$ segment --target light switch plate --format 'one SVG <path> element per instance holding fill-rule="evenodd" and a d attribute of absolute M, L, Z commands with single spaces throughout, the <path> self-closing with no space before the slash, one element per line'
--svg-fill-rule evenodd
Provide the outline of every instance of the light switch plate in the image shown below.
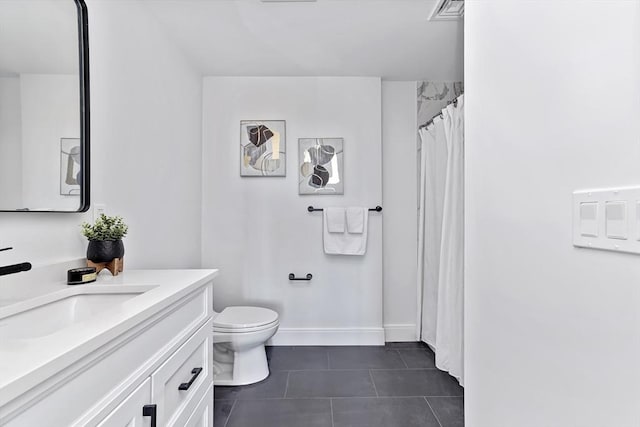
<path fill-rule="evenodd" d="M 105 204 L 98 203 L 94 205 L 93 213 L 94 219 L 94 223 L 99 218 L 101 214 L 105 214 L 106 216 L 106 209 L 107 209 Z"/>
<path fill-rule="evenodd" d="M 573 196 L 573 245 L 579 247 L 640 254 L 640 187 L 624 187 L 619 188 L 586 190 L 574 191 Z"/>

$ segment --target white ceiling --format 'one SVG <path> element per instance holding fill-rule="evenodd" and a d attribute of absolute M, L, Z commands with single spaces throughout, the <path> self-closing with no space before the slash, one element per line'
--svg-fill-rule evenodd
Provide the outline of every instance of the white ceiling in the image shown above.
<path fill-rule="evenodd" d="M 204 75 L 255 76 L 378 76 L 392 80 L 415 80 L 456 81 L 463 79 L 463 21 L 432 22 L 427 20 L 437 0 L 319 0 L 314 3 L 263 3 L 258 0 L 143 0 L 142 5 L 157 19 L 168 35 Z"/>
<path fill-rule="evenodd" d="M 57 74 L 79 74 L 77 14 L 76 7 L 73 1 L 45 0 L 0 0 L 0 75 L 9 75 L 28 73 Z"/>

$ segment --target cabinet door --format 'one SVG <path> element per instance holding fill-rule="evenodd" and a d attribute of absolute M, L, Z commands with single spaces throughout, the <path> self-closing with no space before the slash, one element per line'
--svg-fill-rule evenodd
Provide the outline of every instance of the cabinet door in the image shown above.
<path fill-rule="evenodd" d="M 198 405 L 188 420 L 184 425 L 186 427 L 213 427 L 213 407 L 214 403 L 213 394 L 213 383 L 207 391 L 207 392 Z"/>
<path fill-rule="evenodd" d="M 213 377 L 211 369 L 212 332 L 213 324 L 209 321 L 193 335 L 151 375 L 153 403 L 158 404 L 158 424 L 164 427 L 184 427 L 184 423 L 180 421 L 184 414 L 191 413 L 207 390 L 209 386 L 213 384 Z"/>
<path fill-rule="evenodd" d="M 151 426 L 151 416 L 143 416 L 143 409 L 145 405 L 151 404 L 151 381 L 149 377 L 133 392 L 123 401 L 103 420 L 97 425 L 100 427 L 147 427 Z"/>

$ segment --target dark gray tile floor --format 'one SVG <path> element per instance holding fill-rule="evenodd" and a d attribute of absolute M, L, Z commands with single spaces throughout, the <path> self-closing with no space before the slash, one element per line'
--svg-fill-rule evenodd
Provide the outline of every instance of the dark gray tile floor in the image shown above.
<path fill-rule="evenodd" d="M 464 427 L 463 404 L 463 390 L 454 378 L 435 368 L 433 352 L 422 343 L 388 343 L 383 347 L 268 347 L 267 352 L 271 373 L 267 379 L 257 384 L 239 387 L 215 387 L 215 427 L 460 427 Z"/>

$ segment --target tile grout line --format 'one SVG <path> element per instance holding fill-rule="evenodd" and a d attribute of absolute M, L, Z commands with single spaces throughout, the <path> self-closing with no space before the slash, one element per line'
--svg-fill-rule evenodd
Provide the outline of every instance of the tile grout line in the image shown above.
<path fill-rule="evenodd" d="M 375 367 L 371 368 L 348 368 L 326 369 L 327 368 L 319 369 L 285 369 L 275 370 L 271 372 L 316 372 L 339 371 L 362 371 L 366 370 L 381 371 L 395 371 L 393 370 L 402 371 L 408 370 L 429 371 L 439 371 L 445 373 L 445 371 L 442 371 L 435 367 L 431 368 L 378 368 Z"/>
<path fill-rule="evenodd" d="M 402 356 L 402 355 L 399 350 L 396 349 L 395 351 L 397 352 L 401 360 L 405 366 L 406 369 L 409 369 L 408 365 Z"/>
<path fill-rule="evenodd" d="M 324 369 L 326 368 L 318 369 L 285 369 L 275 370 L 272 372 L 315 372 L 338 371 L 362 371 L 366 370 L 381 371 L 406 370 L 412 370 L 429 371 L 440 370 L 436 367 L 430 368 L 378 368 L 375 367 L 371 368 L 344 368 Z M 445 371 L 441 371 L 442 372 L 446 373 Z"/>
<path fill-rule="evenodd" d="M 440 427 L 444 427 L 443 426 L 437 415 L 430 404 L 426 396 L 423 396 L 423 397 L 432 413 L 436 419 Z"/>
<path fill-rule="evenodd" d="M 333 398 L 329 398 L 330 402 L 331 413 L 331 417 L 332 427 L 335 427 L 334 420 L 333 403 Z"/>
<path fill-rule="evenodd" d="M 227 427 L 228 424 L 231 418 L 232 413 L 236 405 L 237 401 L 237 398 L 233 403 L 231 409 L 223 427 Z"/>
<path fill-rule="evenodd" d="M 378 398 L 380 397 L 378 393 L 372 373 L 371 369 L 369 369 L 369 375 L 373 385 L 375 393 L 376 393 L 376 397 Z"/>
<path fill-rule="evenodd" d="M 293 397 L 258 397 L 234 399 L 233 400 L 242 401 L 273 400 L 311 400 L 342 399 L 367 399 L 376 398 L 376 396 L 295 396 Z M 399 396 L 377 396 L 381 399 L 403 399 L 428 398 L 463 398 L 463 395 L 435 395 L 431 396 L 417 395 L 403 395 Z M 215 399 L 216 401 L 225 402 L 230 402 L 233 399 Z"/>
<path fill-rule="evenodd" d="M 283 398 L 287 398 L 287 395 L 289 383 L 290 373 L 292 371 L 287 371 L 287 378 L 286 380 L 284 393 Z"/>

